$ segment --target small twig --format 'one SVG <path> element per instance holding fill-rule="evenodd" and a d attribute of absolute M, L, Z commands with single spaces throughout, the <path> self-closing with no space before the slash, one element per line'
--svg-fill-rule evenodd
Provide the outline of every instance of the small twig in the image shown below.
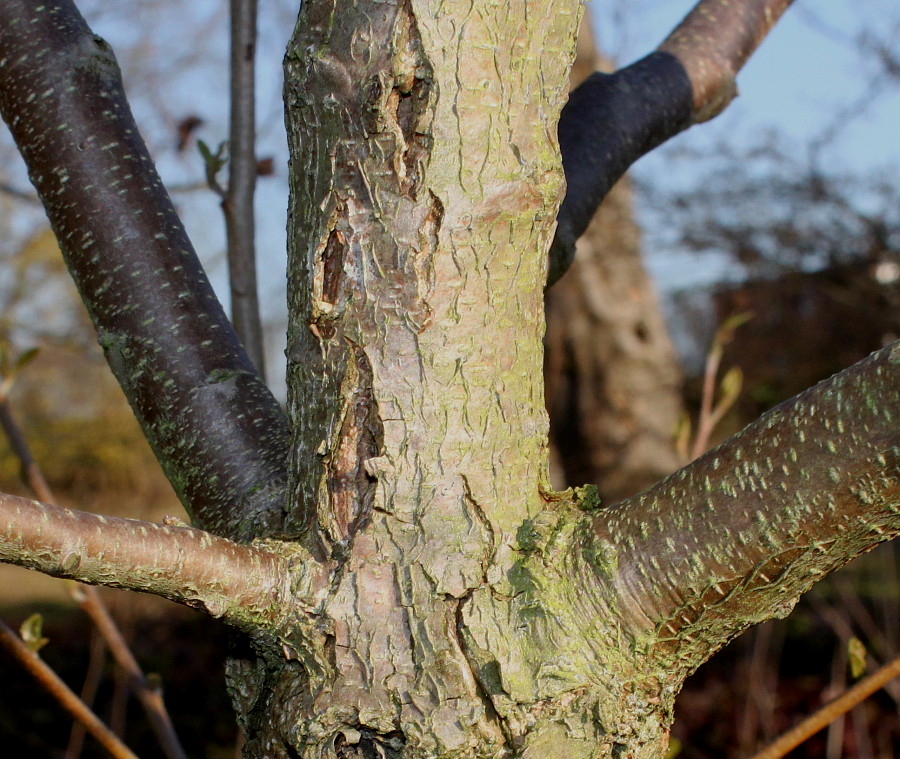
<path fill-rule="evenodd" d="M 229 181 L 222 203 L 226 226 L 232 321 L 236 331 L 261 377 L 265 379 L 264 348 L 257 289 L 255 240 L 254 196 L 257 174 L 255 112 L 255 50 L 257 38 L 257 0 L 231 0 L 231 106 L 229 148 Z"/>
<path fill-rule="evenodd" d="M 752 759 L 780 759 L 807 739 L 871 695 L 900 674 L 900 656 L 869 676 L 861 680 L 836 699 L 823 707 L 782 736 L 765 749 L 752 757 Z"/>
<path fill-rule="evenodd" d="M 73 584 L 73 596 L 82 608 L 89 616 L 105 640 L 115 661 L 124 673 L 129 687 L 141 704 L 165 754 L 170 759 L 185 759 L 185 755 L 165 705 L 160 688 L 153 685 L 143 672 L 119 629 L 102 600 L 97 589 L 91 586 Z"/>
<path fill-rule="evenodd" d="M 810 594 L 809 599 L 811 604 L 816 611 L 834 632 L 845 648 L 849 645 L 849 641 L 855 636 L 852 626 L 842 613 L 832 605 L 819 598 L 814 594 Z M 885 685 L 885 691 L 895 702 L 900 709 L 900 689 L 896 683 L 891 682 Z M 865 661 L 869 670 L 881 666 L 881 660 L 876 659 L 869 651 Z M 886 652 L 889 656 L 891 651 Z"/>
<path fill-rule="evenodd" d="M 841 759 L 846 723 L 846 715 L 841 715 L 829 724 L 826 739 L 826 754 L 825 759 Z M 839 693 L 846 689 L 847 661 L 846 652 L 846 646 L 836 648 L 832 661 L 830 689 L 829 693 Z"/>
<path fill-rule="evenodd" d="M 0 621 L 0 642 L 42 685 L 73 717 L 81 722 L 92 736 L 116 759 L 139 759 L 136 755 L 121 742 L 35 652 L 30 649 L 4 622 Z"/>
<path fill-rule="evenodd" d="M 127 720 L 128 697 L 129 693 L 128 678 L 124 671 L 118 668 L 114 672 L 114 684 L 108 720 L 110 730 L 120 737 L 124 736 Z"/>
<path fill-rule="evenodd" d="M 185 759 L 185 754 L 181 746 L 158 688 L 151 687 L 96 588 L 89 586 L 69 583 L 69 594 L 90 617 L 96 628 L 105 640 L 117 664 L 125 673 L 129 686 L 143 707 L 162 748 L 168 759 Z M 0 401 L 0 424 L 21 464 L 22 478 L 38 499 L 48 504 L 57 505 L 56 500 L 29 448 L 26 439 L 11 413 L 8 398 Z"/>
<path fill-rule="evenodd" d="M 715 394 L 715 383 L 722 356 L 722 351 L 714 347 L 707 356 L 705 366 L 700 409 L 696 434 L 690 455 L 691 460 L 697 459 L 708 447 L 710 438 L 714 425 L 712 418 L 713 401 Z"/>
<path fill-rule="evenodd" d="M 88 666 L 80 696 L 85 705 L 92 709 L 102 676 L 105 660 L 106 646 L 101 634 L 94 628 L 92 631 Z M 86 731 L 84 725 L 76 720 L 73 724 L 64 759 L 78 759 L 81 755 Z"/>
<path fill-rule="evenodd" d="M 57 503 L 55 498 L 33 456 L 23 434 L 12 416 L 8 399 L 3 399 L 0 403 L 0 424 L 21 467 L 20 473 L 22 479 L 38 499 L 46 503 Z"/>
<path fill-rule="evenodd" d="M 689 459 L 694 460 L 708 449 L 711 435 L 719 423 L 738 398 L 741 385 L 741 375 L 739 369 L 734 368 L 724 376 L 720 388 L 722 395 L 716 404 L 716 380 L 726 345 L 734 338 L 735 330 L 752 317 L 752 312 L 743 312 L 731 316 L 720 325 L 715 334 L 706 360 L 698 425 Z"/>

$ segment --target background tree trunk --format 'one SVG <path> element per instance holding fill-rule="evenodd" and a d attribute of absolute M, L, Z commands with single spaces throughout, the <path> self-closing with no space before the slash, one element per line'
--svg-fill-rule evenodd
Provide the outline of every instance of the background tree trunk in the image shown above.
<path fill-rule="evenodd" d="M 634 218 L 633 195 L 627 177 L 616 183 L 577 245 L 576 259 L 567 274 L 546 293 L 545 373 L 547 405 L 549 412 L 553 484 L 560 489 L 572 484 L 595 483 L 604 502 L 615 502 L 641 491 L 680 466 L 674 443 L 675 428 L 683 410 L 680 365 L 667 331 L 656 294 L 642 262 L 640 230 Z M 569 78 L 573 89 L 593 71 L 613 68 L 596 51 L 589 17 L 586 13 L 580 29 L 576 61 Z"/>

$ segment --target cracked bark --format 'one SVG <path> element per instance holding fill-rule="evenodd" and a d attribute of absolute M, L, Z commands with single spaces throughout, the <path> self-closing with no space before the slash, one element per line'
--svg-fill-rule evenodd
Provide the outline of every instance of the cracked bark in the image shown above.
<path fill-rule="evenodd" d="M 546 423 L 541 390 L 541 308 L 547 251 L 561 187 L 555 128 L 580 10 L 576 0 L 553 4 L 477 2 L 455 15 L 425 0 L 307 0 L 285 61 L 292 160 L 289 359 L 293 434 L 289 507 L 280 533 L 248 548 L 185 528 L 163 528 L 77 515 L 75 529 L 57 528 L 71 518 L 30 503 L 4 502 L 3 559 L 95 582 L 119 583 L 201 604 L 247 630 L 246 645 L 227 664 L 232 696 L 248 741 L 245 755 L 279 759 L 385 756 L 394 759 L 516 756 L 525 759 L 657 759 L 664 755 L 674 696 L 684 673 L 745 624 L 785 610 L 796 593 L 831 567 L 898 531 L 897 441 L 899 346 L 894 346 L 789 405 L 645 495 L 603 512 L 591 487 L 556 494 L 547 487 Z M 214 421 L 205 433 L 227 465 L 236 467 Z M 234 396 L 223 393 L 224 428 L 231 430 Z M 246 528 L 265 535 L 272 526 L 263 520 Z M 195 455 L 192 426 L 183 456 Z M 152 248 L 153 228 L 137 235 Z"/>

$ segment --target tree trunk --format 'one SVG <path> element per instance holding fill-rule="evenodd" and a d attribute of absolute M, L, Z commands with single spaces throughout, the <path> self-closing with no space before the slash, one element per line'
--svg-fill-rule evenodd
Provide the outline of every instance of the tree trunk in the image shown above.
<path fill-rule="evenodd" d="M 900 533 L 900 344 L 889 347 L 768 414 L 739 435 L 640 496 L 602 510 L 593 486 L 557 493 L 548 486 L 547 425 L 541 374 L 544 284 L 562 183 L 555 132 L 581 8 L 576 0 L 542 4 L 481 0 L 457 9 L 422 0 L 307 0 L 286 57 L 286 95 L 291 153 L 289 387 L 291 459 L 282 482 L 285 425 L 207 290 L 180 229 L 136 134 L 110 54 L 66 0 L 37 5 L 9 0 L 0 14 L 0 105 L 17 138 L 118 374 L 200 529 L 103 518 L 0 495 L 0 559 L 69 578 L 157 593 L 223 618 L 245 633 L 227 668 L 248 757 L 387 757 L 409 759 L 476 757 L 659 759 L 665 752 L 673 700 L 685 676 L 748 625 L 787 612 L 803 589 L 855 555 Z M 730 56 L 741 64 L 788 0 L 705 0 L 666 49 L 583 90 L 565 131 L 585 194 L 566 211 L 560 263 L 602 187 L 633 158 L 672 134 L 734 89 Z M 699 35 L 700 61 L 687 60 L 691 35 Z"/>
<path fill-rule="evenodd" d="M 389 756 L 491 755 L 513 745 L 525 756 L 595 750 L 601 731 L 589 721 L 568 740 L 561 738 L 556 718 L 574 707 L 569 678 L 526 673 L 506 641 L 515 627 L 501 598 L 513 598 L 522 579 L 510 575 L 519 528 L 547 508 L 547 429 L 540 375 L 545 258 L 561 189 L 555 115 L 563 101 L 580 8 L 575 1 L 546 6 L 482 3 L 455 14 L 425 2 L 386 3 L 306 3 L 288 51 L 286 96 L 291 150 L 289 408 L 294 427 L 291 494 L 297 514 L 315 512 L 318 526 L 292 521 L 311 553 L 332 564 L 335 579 L 319 602 L 316 639 L 303 643 L 306 683 L 291 665 L 265 687 L 273 724 L 247 724 L 254 752 L 271 752 L 284 734 L 311 755 L 365 755 L 374 742 Z M 555 643 L 550 635 L 527 654 L 550 653 Z"/>

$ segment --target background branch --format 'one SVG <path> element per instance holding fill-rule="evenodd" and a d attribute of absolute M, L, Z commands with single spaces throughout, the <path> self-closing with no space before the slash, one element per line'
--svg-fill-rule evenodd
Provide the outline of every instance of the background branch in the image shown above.
<path fill-rule="evenodd" d="M 21 0 L 0 3 L 0 108 L 22 153 L 69 267 L 93 320 L 108 359 L 169 478 L 196 524 L 216 534 L 242 539 L 276 530 L 282 521 L 288 433 L 284 415 L 247 356 L 213 292 L 148 155 L 126 101 L 114 56 L 104 41 L 93 35 L 70 0 L 58 0 L 37 4 Z"/>
<path fill-rule="evenodd" d="M 577 239 L 582 235 L 606 194 L 633 162 L 671 137 L 697 122 L 709 119 L 721 112 L 736 94 L 734 77 L 792 0 L 702 0 L 652 54 L 612 74 L 594 73 L 572 93 L 561 114 L 558 132 L 567 185 L 566 195 L 558 213 L 558 226 L 550 252 L 548 286 L 553 284 L 571 265 Z"/>
<path fill-rule="evenodd" d="M 96 589 L 90 586 L 71 585 L 70 594 L 91 619 L 102 638 L 106 642 L 115 661 L 127 675 L 130 688 L 142 706 L 166 756 L 170 759 L 184 759 L 185 755 L 165 705 L 160 687 L 152 687 Z M 56 500 L 31 452 L 26 440 L 13 416 L 7 398 L 0 401 L 0 423 L 21 466 L 22 478 L 38 498 L 48 504 L 58 505 Z M 78 744 L 80 732 L 73 729 L 71 744 Z"/>
<path fill-rule="evenodd" d="M 111 731 L 35 652 L 28 647 L 4 622 L 0 621 L 0 644 L 24 666 L 59 703 L 77 720 L 84 725 L 88 732 L 116 759 L 139 759 L 136 755 Z"/>
<path fill-rule="evenodd" d="M 289 580 L 287 565 L 283 559 L 265 550 L 236 543 L 187 526 L 161 525 L 137 520 L 96 515 L 41 503 L 0 493 L 0 560 L 56 576 L 84 582 L 150 593 L 199 609 L 239 627 L 271 625 L 286 606 Z"/>
<path fill-rule="evenodd" d="M 847 712 L 900 675 L 900 658 L 896 658 L 875 672 L 861 680 L 836 699 L 821 708 L 779 738 L 762 751 L 754 755 L 751 759 L 780 759 L 813 735 Z"/>
<path fill-rule="evenodd" d="M 231 0 L 231 107 L 229 149 L 229 182 L 222 206 L 225 215 L 232 319 L 236 331 L 258 371 L 263 378 L 265 365 L 264 342 L 259 309 L 256 272 L 254 195 L 257 174 L 255 114 L 255 50 L 257 35 L 257 0 Z"/>

